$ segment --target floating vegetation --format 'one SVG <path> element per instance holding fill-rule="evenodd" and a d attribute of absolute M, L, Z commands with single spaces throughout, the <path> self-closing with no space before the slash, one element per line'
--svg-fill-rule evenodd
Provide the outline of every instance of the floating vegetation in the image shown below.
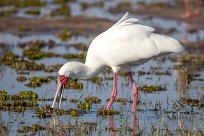
<path fill-rule="evenodd" d="M 100 109 L 97 111 L 97 115 L 102 116 L 112 116 L 113 115 L 120 114 L 120 112 L 113 110 Z"/>
<path fill-rule="evenodd" d="M 31 31 L 31 29 L 21 25 L 17 27 L 18 31 L 22 32 L 26 32 Z"/>
<path fill-rule="evenodd" d="M 45 41 L 41 40 L 35 40 L 37 41 L 32 41 L 21 43 L 20 42 L 17 46 L 21 48 L 29 47 L 30 48 L 40 48 L 40 49 L 46 46 L 47 44 L 49 46 L 51 44 L 53 47 L 55 43 L 53 42 L 55 41 L 49 40 L 49 42 L 47 43 Z"/>
<path fill-rule="evenodd" d="M 69 12 L 71 12 L 69 7 L 68 6 L 64 6 L 64 5 L 56 9 L 51 12 L 51 16 L 70 16 L 71 13 Z"/>
<path fill-rule="evenodd" d="M 202 108 L 204 107 L 204 97 L 203 100 L 188 98 L 183 98 L 181 97 L 179 101 L 181 104 L 187 104 L 188 105 L 197 107 Z"/>
<path fill-rule="evenodd" d="M 125 98 L 115 98 L 114 102 L 127 102 L 129 101 Z M 110 98 L 109 98 L 105 101 L 110 101 Z"/>
<path fill-rule="evenodd" d="M 75 44 L 74 47 L 76 49 L 82 51 L 87 51 L 88 50 L 88 46 L 87 45 L 82 43 L 77 43 L 79 44 Z"/>
<path fill-rule="evenodd" d="M 103 78 L 99 76 L 97 76 L 95 77 L 90 79 L 91 82 L 94 83 L 101 84 L 103 82 Z"/>
<path fill-rule="evenodd" d="M 167 90 L 166 85 L 149 85 L 151 86 L 145 85 L 141 85 L 137 88 L 141 91 L 143 91 L 147 93 L 151 93 L 157 91 L 166 91 Z"/>
<path fill-rule="evenodd" d="M 39 49 L 41 48 L 27 48 L 29 49 L 24 49 L 23 52 L 23 56 L 24 56 L 31 60 L 36 60 L 41 59 L 47 57 L 56 57 L 57 55 L 51 52 L 43 52 Z"/>
<path fill-rule="evenodd" d="M 40 10 L 34 9 L 30 9 L 32 10 L 28 10 L 27 9 L 26 14 L 28 14 L 36 16 L 40 14 Z"/>
<path fill-rule="evenodd" d="M 13 52 L 6 52 L 3 56 L 1 60 L 2 63 L 3 61 L 3 65 L 4 64 L 11 67 L 11 68 L 15 68 L 17 70 L 29 70 L 36 71 L 43 70 L 45 69 L 45 65 L 43 64 L 38 64 L 34 62 L 31 62 L 19 59 L 19 56 L 14 54 Z"/>
<path fill-rule="evenodd" d="M 63 41 L 67 41 L 71 39 L 71 32 L 67 30 L 64 29 L 62 30 L 58 33 L 57 32 L 56 36 Z"/>
<path fill-rule="evenodd" d="M 74 98 L 72 98 L 70 99 L 69 100 L 70 103 L 75 103 L 79 102 L 79 100 Z"/>
<path fill-rule="evenodd" d="M 71 89 L 82 90 L 83 88 L 83 83 L 78 82 L 71 80 L 69 80 L 69 81 L 65 86 L 66 89 Z"/>
<path fill-rule="evenodd" d="M 53 72 L 57 72 L 62 66 L 62 64 L 57 64 L 55 65 L 51 65 L 45 68 L 47 69 L 43 70 L 46 72 L 52 73 Z"/>
<path fill-rule="evenodd" d="M 30 91 L 20 91 L 22 92 L 18 92 L 17 95 L 18 96 L 22 99 L 33 100 L 34 99 L 38 99 L 38 94 L 34 92 Z"/>
<path fill-rule="evenodd" d="M 68 53 L 70 54 L 65 54 L 64 53 L 63 58 L 70 60 L 71 59 L 78 59 L 82 61 L 85 61 L 86 57 L 86 53 L 74 54 L 72 54 Z"/>
<path fill-rule="evenodd" d="M 91 97 L 87 97 L 84 99 L 86 103 L 92 103 L 97 104 L 101 103 L 101 99 L 97 98 L 99 97 L 93 96 L 89 96 Z"/>
<path fill-rule="evenodd" d="M 19 76 L 15 79 L 19 82 L 23 82 L 27 80 L 27 78 L 23 76 Z"/>
<path fill-rule="evenodd" d="M 1 0 L 0 3 L 0 7 L 3 6 L 9 6 L 22 7 L 20 8 L 31 6 L 44 6 L 46 3 L 39 0 L 14 0 L 16 1 L 10 0 Z"/>
<path fill-rule="evenodd" d="M 10 10 L 6 10 L 0 11 L 0 16 L 2 17 L 9 16 L 18 12 L 17 11 L 16 9 L 12 9 Z"/>
<path fill-rule="evenodd" d="M 81 102 L 77 104 L 77 108 L 79 108 L 83 110 L 90 110 L 91 106 L 91 103 L 85 102 L 81 103 L 83 102 Z"/>
<path fill-rule="evenodd" d="M 120 71 L 116 74 L 118 74 L 118 76 L 122 77 L 126 77 L 128 75 L 124 72 Z"/>
<path fill-rule="evenodd" d="M 56 115 L 61 116 L 67 114 L 67 111 L 60 109 L 56 109 L 52 108 L 49 106 L 44 106 L 40 108 L 35 108 L 35 109 L 37 116 L 37 117 L 42 118 L 48 118 L 52 116 L 52 115 Z"/>
<path fill-rule="evenodd" d="M 76 109 L 70 109 L 67 111 L 69 112 L 67 113 L 73 117 L 77 117 L 83 114 L 83 113 Z"/>
<path fill-rule="evenodd" d="M 33 124 L 32 126 L 23 126 L 19 129 L 16 131 L 19 133 L 24 133 L 33 132 L 37 132 L 45 129 L 45 127 L 37 124 Z"/>
<path fill-rule="evenodd" d="M 31 81 L 27 84 L 26 85 L 26 86 L 34 88 L 37 87 L 39 87 L 43 84 L 49 84 L 50 83 L 53 78 L 54 80 L 54 77 L 53 76 L 49 76 L 47 77 L 31 77 L 29 80 Z"/>

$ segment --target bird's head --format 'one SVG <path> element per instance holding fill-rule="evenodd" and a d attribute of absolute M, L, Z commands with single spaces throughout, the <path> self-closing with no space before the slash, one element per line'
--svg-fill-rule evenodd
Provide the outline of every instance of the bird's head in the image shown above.
<path fill-rule="evenodd" d="M 70 79 L 74 79 L 75 80 L 79 78 L 84 77 L 84 76 L 86 72 L 86 66 L 85 68 L 84 64 L 77 62 L 69 62 L 65 64 L 59 69 L 58 73 L 57 84 L 57 88 L 55 96 L 52 107 L 54 108 L 54 105 L 58 94 L 60 93 L 60 98 L 61 96 L 60 100 L 62 97 L 62 90 L 66 84 L 67 84 Z M 59 106 L 60 108 L 60 105 Z"/>

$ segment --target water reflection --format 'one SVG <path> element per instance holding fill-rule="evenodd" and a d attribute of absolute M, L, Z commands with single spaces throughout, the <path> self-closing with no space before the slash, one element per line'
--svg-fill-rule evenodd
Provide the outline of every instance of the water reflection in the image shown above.
<path fill-rule="evenodd" d="M 113 116 L 109 116 L 109 118 L 108 118 L 108 130 L 109 130 L 109 133 L 111 136 L 116 136 L 118 131 L 119 133 L 118 135 L 124 135 L 120 133 L 123 133 L 125 129 L 125 133 L 127 134 L 128 131 L 130 135 L 135 135 L 139 133 L 136 131 L 136 127 L 137 127 L 137 117 L 136 114 L 132 114 L 131 126 L 127 126 L 124 124 L 123 123 L 120 123 L 123 124 L 123 125 L 120 125 L 120 128 L 117 129 L 114 121 L 114 117 Z M 125 125 L 124 127 L 123 125 Z"/>

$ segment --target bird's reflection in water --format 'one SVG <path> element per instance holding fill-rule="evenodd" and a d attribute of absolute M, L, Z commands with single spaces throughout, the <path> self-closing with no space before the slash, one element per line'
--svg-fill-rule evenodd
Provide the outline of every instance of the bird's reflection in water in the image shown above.
<path fill-rule="evenodd" d="M 118 133 L 119 136 L 122 130 L 122 129 L 121 125 L 119 129 L 117 129 L 115 125 L 114 118 L 115 117 L 111 116 L 108 118 L 108 129 L 111 136 L 116 136 L 118 131 L 119 131 L 119 135 Z M 129 130 L 129 135 L 133 135 L 137 134 L 136 130 L 137 124 L 137 119 L 136 114 L 133 114 L 132 117 L 131 124 L 130 128 L 129 126 L 124 126 L 126 127 L 125 130 L 127 132 L 125 132 L 127 135 Z"/>

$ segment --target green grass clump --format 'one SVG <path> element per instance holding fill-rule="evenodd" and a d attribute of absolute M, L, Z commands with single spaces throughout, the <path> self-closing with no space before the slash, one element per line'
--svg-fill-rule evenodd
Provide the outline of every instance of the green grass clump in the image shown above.
<path fill-rule="evenodd" d="M 18 96 L 23 99 L 31 100 L 36 99 L 38 99 L 38 94 L 34 92 L 30 91 L 20 91 L 22 92 L 18 92 L 17 95 Z"/>
<path fill-rule="evenodd" d="M 27 48 L 29 49 L 24 49 L 23 52 L 23 56 L 24 56 L 31 60 L 37 60 L 47 57 L 54 57 L 57 55 L 51 52 L 43 52 L 39 49 L 41 48 Z"/>
<path fill-rule="evenodd" d="M 16 9 L 12 9 L 10 10 L 6 10 L 0 11 L 0 16 L 2 17 L 9 16 L 18 12 L 17 11 Z"/>
<path fill-rule="evenodd" d="M 97 76 L 89 80 L 93 83 L 100 84 L 103 82 L 103 78 L 99 76 Z"/>
<path fill-rule="evenodd" d="M 70 16 L 71 12 L 69 7 L 68 6 L 64 6 L 64 5 L 56 9 L 51 12 L 51 16 Z"/>
<path fill-rule="evenodd" d="M 23 82 L 27 80 L 27 78 L 23 76 L 19 76 L 15 79 L 19 82 Z"/>
<path fill-rule="evenodd" d="M 91 106 L 91 103 L 85 102 L 81 103 L 83 102 L 77 104 L 77 108 L 84 110 L 90 110 Z"/>
<path fill-rule="evenodd" d="M 129 101 L 125 98 L 115 98 L 114 102 L 127 102 Z M 107 101 L 110 101 L 110 98 L 108 98 Z"/>
<path fill-rule="evenodd" d="M 120 112 L 113 110 L 100 109 L 97 111 L 97 115 L 102 116 L 110 116 L 115 115 L 120 113 Z"/>
<path fill-rule="evenodd" d="M 70 60 L 71 59 L 78 59 L 84 62 L 86 58 L 86 53 L 81 53 L 77 54 L 65 54 L 64 53 L 63 58 Z"/>
<path fill-rule="evenodd" d="M 32 6 L 36 7 L 37 6 L 44 6 L 46 3 L 39 0 L 14 0 L 16 1 L 12 0 L 1 0 L 0 3 L 0 7 L 3 6 L 12 6 L 24 8 L 25 7 Z"/>
<path fill-rule="evenodd" d="M 69 80 L 69 81 L 65 86 L 66 89 L 70 89 L 81 90 L 83 89 L 83 84 L 79 82 L 76 82 L 72 80 Z"/>
<path fill-rule="evenodd" d="M 89 96 L 91 97 L 86 97 L 85 100 L 86 103 L 92 103 L 97 104 L 101 103 L 101 99 L 97 98 L 99 97 L 93 96 Z"/>
<path fill-rule="evenodd" d="M 46 128 L 42 126 L 37 124 L 33 124 L 32 126 L 23 126 L 19 129 L 16 131 L 19 133 L 24 133 L 33 132 L 37 132 L 45 129 Z"/>
<path fill-rule="evenodd" d="M 50 83 L 53 78 L 54 80 L 54 77 L 50 76 L 48 77 L 31 77 L 29 80 L 31 81 L 27 84 L 26 85 L 26 86 L 34 88 L 37 87 L 39 87 L 43 84 L 49 84 Z"/>
<path fill-rule="evenodd" d="M 58 33 L 56 34 L 56 38 L 57 37 L 63 41 L 67 41 L 71 39 L 71 31 L 69 31 L 64 29 L 62 30 Z"/>
<path fill-rule="evenodd" d="M 143 91 L 147 93 L 151 93 L 157 91 L 166 91 L 167 90 L 166 85 L 149 85 L 151 86 L 145 85 L 141 85 L 137 88 L 141 91 Z"/>
<path fill-rule="evenodd" d="M 60 109 L 56 109 L 52 108 L 49 106 L 44 106 L 40 108 L 35 108 L 36 113 L 37 117 L 42 118 L 48 118 L 52 116 L 52 115 L 56 115 L 61 116 L 67 114 L 68 112 L 64 110 Z"/>
<path fill-rule="evenodd" d="M 6 90 L 0 90 L 0 100 L 3 101 L 10 99 L 9 98 L 9 97 Z"/>
<path fill-rule="evenodd" d="M 32 10 L 28 10 L 27 9 L 26 14 L 35 15 L 36 16 L 40 14 L 40 10 L 30 9 Z"/>
<path fill-rule="evenodd" d="M 6 65 L 12 68 L 15 68 L 17 70 L 22 70 L 26 71 L 24 70 L 37 71 L 43 70 L 45 69 L 45 65 L 43 64 L 37 64 L 37 63 L 24 60 L 21 60 L 18 55 L 16 55 L 12 52 L 8 51 L 10 52 L 6 52 L 2 57 L 1 62 Z"/>

